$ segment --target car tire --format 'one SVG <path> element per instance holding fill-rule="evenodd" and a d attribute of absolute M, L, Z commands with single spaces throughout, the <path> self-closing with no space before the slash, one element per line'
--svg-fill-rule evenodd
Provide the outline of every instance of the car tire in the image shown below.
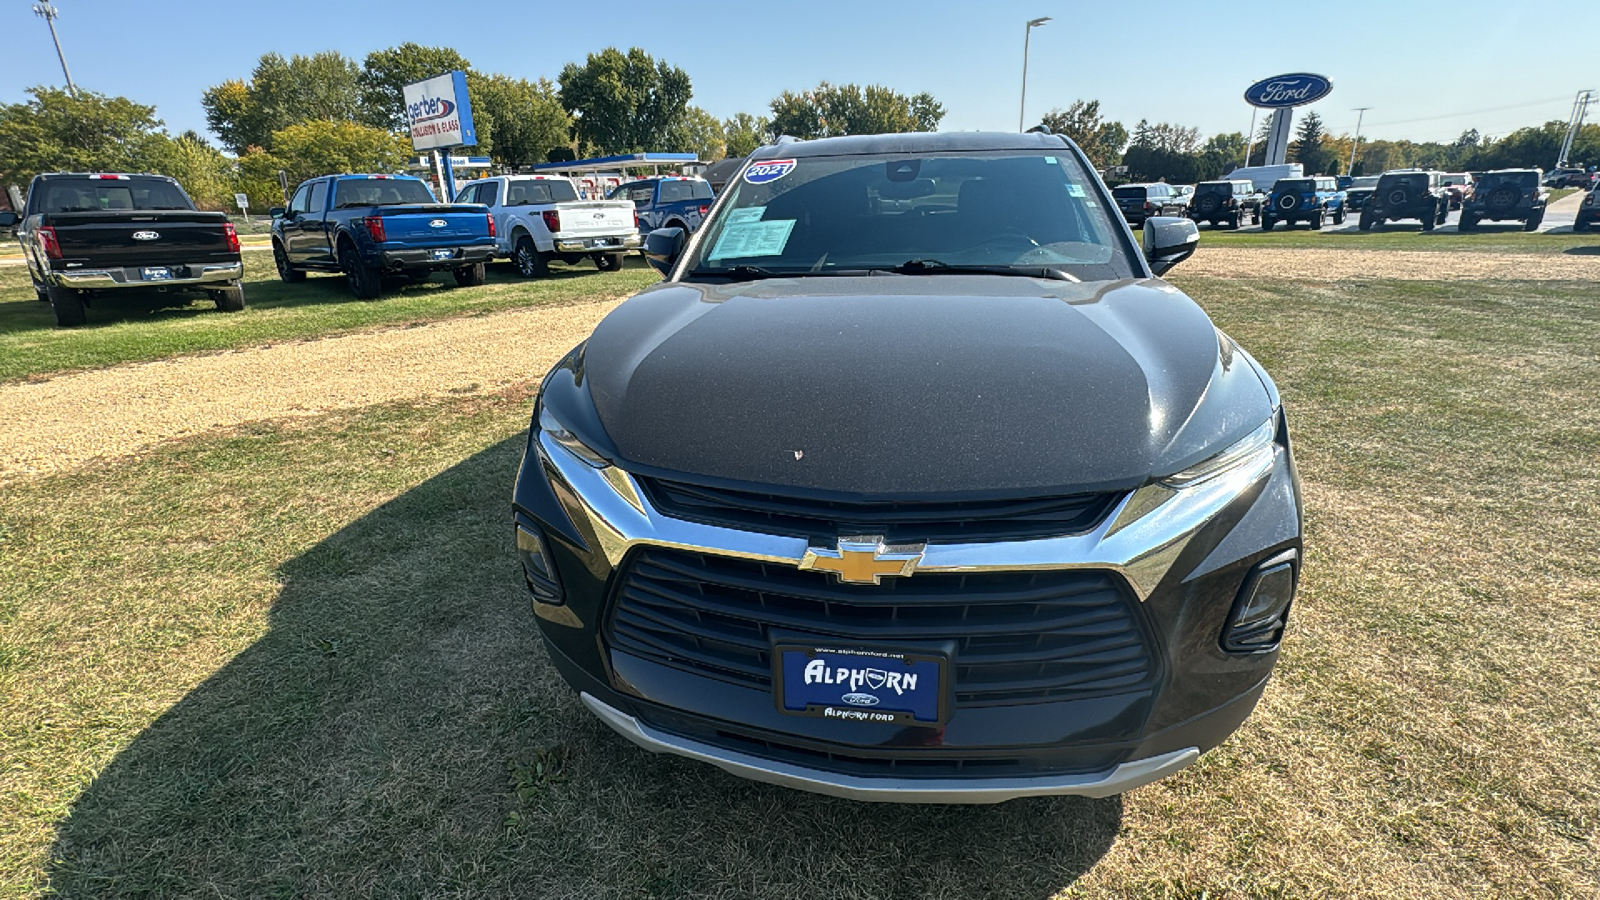
<path fill-rule="evenodd" d="M 1445 224 L 1450 210 L 1449 202 L 1446 200 L 1441 203 L 1437 213 L 1435 224 L 1440 227 Z"/>
<path fill-rule="evenodd" d="M 1436 226 L 1436 213 L 1427 210 L 1421 220 L 1422 223 L 1421 230 L 1425 232 L 1430 232 L 1434 230 Z"/>
<path fill-rule="evenodd" d="M 452 273 L 458 285 L 463 287 L 480 286 L 487 282 L 486 263 L 479 262 L 470 265 L 454 269 Z"/>
<path fill-rule="evenodd" d="M 1374 217 L 1364 209 L 1358 220 L 1358 227 L 1360 231 L 1370 231 L 1373 225 Z"/>
<path fill-rule="evenodd" d="M 1269 232 L 1273 229 L 1275 222 L 1271 217 L 1264 217 L 1261 218 L 1260 224 L 1261 228 L 1264 232 Z"/>
<path fill-rule="evenodd" d="M 1314 214 L 1307 222 L 1309 228 L 1316 230 L 1323 230 L 1325 223 L 1325 214 L 1323 210 L 1319 209 Z"/>
<path fill-rule="evenodd" d="M 362 261 L 356 248 L 352 242 L 346 240 L 340 244 L 339 260 L 341 269 L 354 296 L 359 299 L 374 299 L 381 295 L 382 288 L 382 274 L 374 267 L 368 266 Z"/>
<path fill-rule="evenodd" d="M 619 271 L 623 265 L 624 254 L 618 253 L 604 253 L 595 255 L 594 260 L 598 270 L 604 272 Z"/>
<path fill-rule="evenodd" d="M 1341 205 L 1334 213 L 1333 218 L 1334 225 L 1343 225 L 1346 219 L 1346 209 Z"/>
<path fill-rule="evenodd" d="M 1584 233 L 1588 231 L 1591 223 L 1585 219 L 1580 217 L 1575 219 L 1573 226 L 1573 233 Z"/>
<path fill-rule="evenodd" d="M 1475 231 L 1478 221 L 1477 217 L 1465 212 L 1463 212 L 1458 223 L 1458 231 L 1463 232 Z"/>
<path fill-rule="evenodd" d="M 539 251 L 530 236 L 522 235 L 516 242 L 513 252 L 513 261 L 517 268 L 520 275 L 525 278 L 542 277 L 548 275 L 548 257 Z"/>
<path fill-rule="evenodd" d="M 1543 210 L 1539 210 L 1530 215 L 1524 226 L 1525 232 L 1533 232 L 1537 230 L 1542 223 L 1544 212 Z"/>
<path fill-rule="evenodd" d="M 307 274 L 303 271 L 295 270 L 290 264 L 283 246 L 277 241 L 273 241 L 272 246 L 274 260 L 280 280 L 286 283 L 295 283 L 304 281 Z"/>
<path fill-rule="evenodd" d="M 221 289 L 209 291 L 219 311 L 236 312 L 244 310 L 246 304 L 242 284 L 235 283 Z"/>
<path fill-rule="evenodd" d="M 1229 230 L 1237 230 L 1241 225 L 1241 216 L 1238 214 L 1233 214 L 1225 223 Z"/>
<path fill-rule="evenodd" d="M 46 290 L 59 327 L 75 327 L 85 323 L 85 308 L 82 296 L 76 290 L 49 285 Z"/>

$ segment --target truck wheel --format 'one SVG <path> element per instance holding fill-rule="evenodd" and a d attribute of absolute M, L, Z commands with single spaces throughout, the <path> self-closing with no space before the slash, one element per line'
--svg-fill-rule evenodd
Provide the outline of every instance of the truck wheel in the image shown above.
<path fill-rule="evenodd" d="M 53 308 L 58 326 L 71 327 L 82 325 L 85 321 L 85 309 L 82 297 L 77 291 L 52 285 L 47 287 L 48 298 Z"/>
<path fill-rule="evenodd" d="M 1583 233 L 1588 231 L 1590 226 L 1590 221 L 1580 216 L 1574 220 L 1573 233 Z"/>
<path fill-rule="evenodd" d="M 1373 225 L 1373 216 L 1368 212 L 1364 210 L 1360 216 L 1358 223 L 1359 230 L 1364 231 L 1370 231 Z"/>
<path fill-rule="evenodd" d="M 307 273 L 292 268 L 282 245 L 275 240 L 272 245 L 274 260 L 280 280 L 286 283 L 292 283 L 304 281 Z"/>
<path fill-rule="evenodd" d="M 1260 222 L 1261 229 L 1265 232 L 1270 232 L 1273 228 L 1275 222 L 1271 217 L 1263 216 Z"/>
<path fill-rule="evenodd" d="M 1308 227 L 1315 230 L 1322 230 L 1325 224 L 1324 211 L 1319 208 L 1308 221 Z"/>
<path fill-rule="evenodd" d="M 1475 230 L 1479 220 L 1474 216 L 1468 213 L 1463 212 L 1458 224 L 1458 231 L 1463 232 L 1469 232 Z"/>
<path fill-rule="evenodd" d="M 1425 232 L 1430 232 L 1434 230 L 1435 226 L 1435 213 L 1432 211 L 1425 211 L 1421 221 L 1422 223 L 1421 230 Z"/>
<path fill-rule="evenodd" d="M 1539 228 L 1542 223 L 1544 212 L 1542 209 L 1531 214 L 1524 226 L 1525 232 L 1534 232 Z"/>
<path fill-rule="evenodd" d="M 538 250 L 530 236 L 524 235 L 517 240 L 513 253 L 513 260 L 520 274 L 526 278 L 547 276 L 548 272 L 548 258 Z"/>
<path fill-rule="evenodd" d="M 622 269 L 624 254 L 619 253 L 604 253 L 595 255 L 594 260 L 598 270 L 603 272 L 616 271 Z"/>
<path fill-rule="evenodd" d="M 373 267 L 366 265 L 361 259 L 354 245 L 347 240 L 340 244 L 339 262 L 354 296 L 360 299 L 374 299 L 380 295 L 382 288 L 381 274 Z"/>
<path fill-rule="evenodd" d="M 486 263 L 479 262 L 474 264 L 455 269 L 453 274 L 458 285 L 468 287 L 486 284 Z"/>
<path fill-rule="evenodd" d="M 1448 200 L 1444 200 L 1437 211 L 1436 225 L 1441 226 L 1445 224 L 1447 219 L 1450 208 Z"/>
<path fill-rule="evenodd" d="M 1334 212 L 1333 219 L 1335 225 L 1343 225 L 1346 218 L 1346 213 L 1345 209 L 1342 205 Z"/>
<path fill-rule="evenodd" d="M 211 295 L 220 311 L 235 312 L 242 311 L 245 307 L 244 293 L 241 284 L 234 283 L 222 289 L 210 291 Z"/>

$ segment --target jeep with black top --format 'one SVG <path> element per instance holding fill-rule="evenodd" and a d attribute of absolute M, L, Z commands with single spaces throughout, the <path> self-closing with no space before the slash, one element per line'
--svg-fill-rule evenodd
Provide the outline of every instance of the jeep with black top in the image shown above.
<path fill-rule="evenodd" d="M 244 309 L 240 245 L 234 226 L 222 212 L 200 212 L 174 178 L 150 174 L 46 173 L 32 179 L 23 213 L 0 213 L 0 227 L 15 225 L 37 299 L 51 304 L 59 326 L 76 326 L 86 322 L 85 308 L 98 297 L 124 289 L 204 292 L 225 312 Z"/>
<path fill-rule="evenodd" d="M 1548 194 L 1540 185 L 1540 171 L 1536 169 L 1507 169 L 1484 173 L 1476 180 L 1474 190 L 1463 202 L 1459 224 L 1459 231 L 1473 231 L 1482 220 L 1523 222 L 1525 231 L 1532 232 L 1537 230 L 1543 220 Z"/>
<path fill-rule="evenodd" d="M 1275 182 L 1262 211 L 1260 224 L 1264 231 L 1270 231 L 1277 222 L 1281 221 L 1289 225 L 1303 221 L 1315 229 L 1321 229 L 1330 216 L 1335 224 L 1343 224 L 1345 217 L 1345 194 L 1338 186 L 1337 178 L 1329 176 L 1285 178 Z"/>
<path fill-rule="evenodd" d="M 1213 228 L 1224 226 L 1235 230 L 1248 218 L 1252 224 L 1259 223 L 1261 206 L 1264 195 L 1248 180 L 1222 180 L 1199 183 L 1191 199 L 1187 213 L 1188 217 L 1196 222 L 1209 222 Z"/>
<path fill-rule="evenodd" d="M 1445 223 L 1449 208 L 1448 190 L 1443 181 L 1443 173 L 1429 170 L 1387 171 L 1380 178 L 1372 196 L 1362 209 L 1359 225 L 1360 230 L 1365 231 L 1389 221 L 1409 219 L 1421 220 L 1423 231 L 1430 231 Z"/>

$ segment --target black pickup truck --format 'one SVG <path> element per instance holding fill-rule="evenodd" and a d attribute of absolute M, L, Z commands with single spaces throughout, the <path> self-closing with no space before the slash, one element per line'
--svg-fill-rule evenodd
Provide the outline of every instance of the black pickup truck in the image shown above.
<path fill-rule="evenodd" d="M 240 247 L 233 224 L 221 213 L 199 211 L 175 180 L 161 175 L 55 173 L 36 176 L 30 186 L 26 207 L 20 218 L 13 212 L 0 213 L 0 226 L 15 225 L 38 300 L 51 303 L 59 326 L 76 326 L 85 322 L 85 309 L 94 299 L 125 288 L 206 292 L 224 312 L 244 309 Z"/>

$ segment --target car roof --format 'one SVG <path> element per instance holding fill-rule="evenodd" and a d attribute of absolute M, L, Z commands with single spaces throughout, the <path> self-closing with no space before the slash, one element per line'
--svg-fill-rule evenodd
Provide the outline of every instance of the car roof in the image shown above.
<path fill-rule="evenodd" d="M 803 141 L 791 140 L 759 148 L 751 154 L 751 160 L 919 152 L 1006 150 L 1059 150 L 1068 143 L 1063 136 L 1038 132 L 1023 133 L 991 132 L 919 132 L 894 134 L 846 136 Z"/>

